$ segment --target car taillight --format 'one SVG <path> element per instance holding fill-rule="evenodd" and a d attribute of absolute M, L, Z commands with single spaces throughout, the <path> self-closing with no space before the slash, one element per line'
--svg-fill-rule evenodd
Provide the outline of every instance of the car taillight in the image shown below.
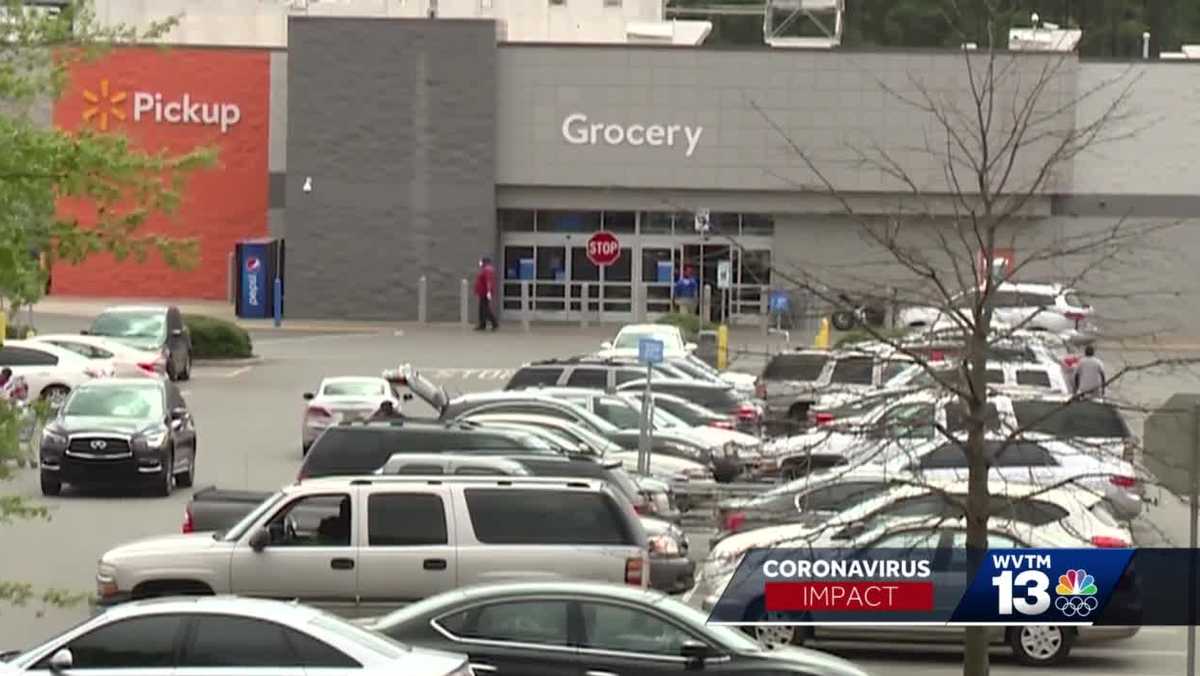
<path fill-rule="evenodd" d="M 1063 315 L 1068 319 L 1074 321 L 1077 323 L 1085 319 L 1086 319 L 1086 314 L 1079 312 L 1067 312 Z"/>
<path fill-rule="evenodd" d="M 1090 539 L 1093 546 L 1100 548 L 1126 548 L 1130 546 L 1128 542 L 1121 538 L 1109 536 L 1094 536 Z"/>
<path fill-rule="evenodd" d="M 191 506 L 189 505 L 185 510 L 184 520 L 182 526 L 182 533 L 190 533 L 194 532 L 194 524 Z"/>
<path fill-rule="evenodd" d="M 630 585 L 637 586 L 644 586 L 645 560 L 641 557 L 627 558 L 625 568 L 625 582 Z"/>
<path fill-rule="evenodd" d="M 757 420 L 759 413 L 757 407 L 750 404 L 741 404 L 737 410 L 737 417 L 741 420 Z"/>
<path fill-rule="evenodd" d="M 731 532 L 737 532 L 745 521 L 747 515 L 743 512 L 731 512 L 724 515 L 724 529 Z"/>
<path fill-rule="evenodd" d="M 930 361 L 935 362 L 941 362 L 945 360 L 945 354 L 941 351 L 935 350 L 930 352 Z"/>
<path fill-rule="evenodd" d="M 320 406 L 310 406 L 307 410 L 306 417 L 323 418 L 329 418 L 333 416 L 330 411 Z"/>
<path fill-rule="evenodd" d="M 1118 487 L 1125 488 L 1133 488 L 1137 483 L 1137 479 L 1134 477 L 1126 475 L 1111 475 L 1109 478 L 1110 483 Z"/>
<path fill-rule="evenodd" d="M 755 396 L 760 399 L 767 399 L 767 388 L 765 382 L 761 381 L 756 381 L 755 386 Z"/>
<path fill-rule="evenodd" d="M 636 514 L 641 515 L 648 515 L 652 513 L 652 511 L 649 504 L 643 501 L 643 502 L 634 503 L 633 507 Z"/>
<path fill-rule="evenodd" d="M 1079 364 L 1080 358 L 1076 355 L 1069 355 L 1063 358 L 1063 362 L 1064 366 L 1068 368 L 1073 368 Z"/>
<path fill-rule="evenodd" d="M 827 412 L 819 412 L 813 415 L 813 422 L 818 425 L 824 425 L 831 424 L 835 419 L 834 414 Z"/>
<path fill-rule="evenodd" d="M 734 423 L 728 420 L 720 419 L 722 420 L 715 420 L 710 422 L 708 426 L 721 429 L 726 429 L 731 430 L 735 427 Z"/>

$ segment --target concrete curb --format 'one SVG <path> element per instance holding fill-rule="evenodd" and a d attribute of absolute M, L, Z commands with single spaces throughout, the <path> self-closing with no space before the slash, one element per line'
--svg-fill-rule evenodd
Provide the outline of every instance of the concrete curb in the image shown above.
<path fill-rule="evenodd" d="M 246 366 L 259 364 L 265 362 L 264 357 L 257 355 L 246 358 L 193 358 L 194 364 L 198 366 Z"/>

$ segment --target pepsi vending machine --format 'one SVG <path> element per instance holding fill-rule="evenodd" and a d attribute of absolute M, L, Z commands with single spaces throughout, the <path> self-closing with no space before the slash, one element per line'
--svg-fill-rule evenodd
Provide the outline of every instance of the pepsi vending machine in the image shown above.
<path fill-rule="evenodd" d="M 260 238 L 239 241 L 235 246 L 236 286 L 235 312 L 238 317 L 252 319 L 265 319 L 273 317 L 274 312 L 276 279 L 282 280 L 284 257 L 283 239 L 273 238 Z"/>

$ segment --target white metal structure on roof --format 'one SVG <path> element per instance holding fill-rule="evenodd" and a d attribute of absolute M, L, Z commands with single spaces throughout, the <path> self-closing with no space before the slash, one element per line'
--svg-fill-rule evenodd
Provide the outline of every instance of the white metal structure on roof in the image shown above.
<path fill-rule="evenodd" d="M 1009 30 L 1009 49 L 1015 51 L 1072 52 L 1076 49 L 1082 37 L 1082 29 L 1063 29 L 1054 24 L 1046 23 L 1027 28 L 1014 28 Z"/>
<path fill-rule="evenodd" d="M 764 23 L 763 30 L 764 40 L 770 47 L 787 48 L 814 48 L 827 49 L 839 46 L 841 42 L 845 7 L 844 0 L 766 0 L 764 12 Z M 788 35 L 789 28 L 794 30 L 798 24 L 816 28 L 819 35 Z"/>

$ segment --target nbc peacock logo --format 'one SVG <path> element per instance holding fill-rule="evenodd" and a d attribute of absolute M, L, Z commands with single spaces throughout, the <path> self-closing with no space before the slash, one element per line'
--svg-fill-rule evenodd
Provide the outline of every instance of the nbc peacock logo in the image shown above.
<path fill-rule="evenodd" d="M 83 111 L 82 115 L 84 122 L 92 122 L 101 131 L 107 131 L 109 126 L 110 118 L 123 121 L 127 117 L 122 105 L 127 100 L 127 93 L 123 91 L 112 91 L 109 80 L 105 78 L 100 80 L 97 91 L 83 90 L 83 97 L 88 105 Z"/>
<path fill-rule="evenodd" d="M 1098 608 L 1099 602 L 1096 597 L 1098 590 L 1094 577 L 1084 569 L 1070 569 L 1059 576 L 1058 583 L 1055 590 L 1058 597 L 1055 601 L 1055 606 L 1064 616 L 1085 618 Z"/>

